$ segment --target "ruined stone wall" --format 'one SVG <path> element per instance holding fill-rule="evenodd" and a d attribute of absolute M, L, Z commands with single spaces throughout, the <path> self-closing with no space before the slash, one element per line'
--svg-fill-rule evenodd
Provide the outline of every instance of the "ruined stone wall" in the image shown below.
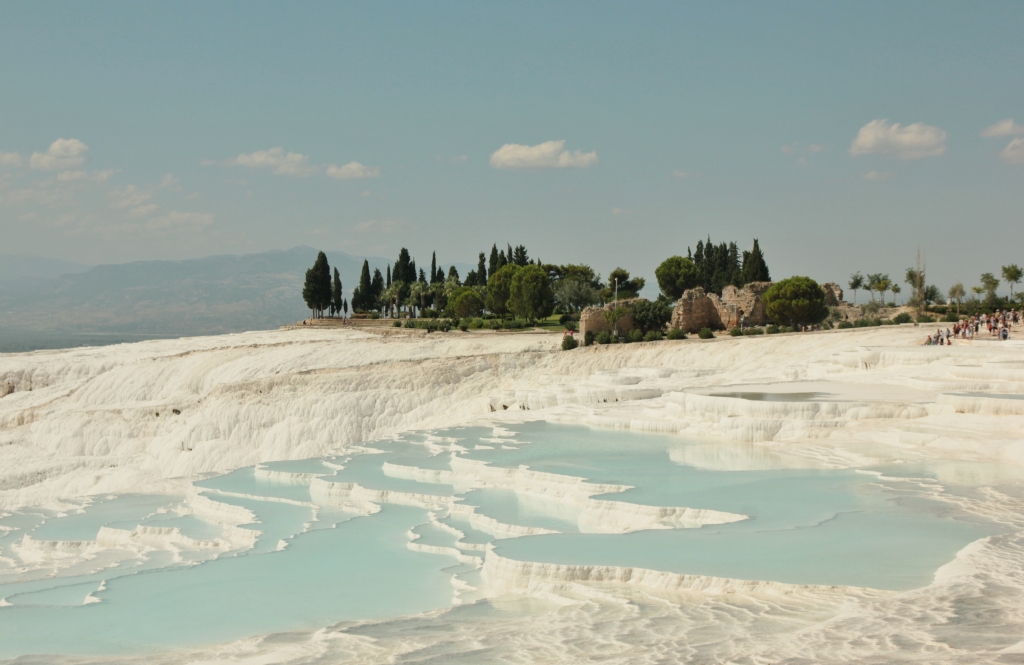
<path fill-rule="evenodd" d="M 767 322 L 761 297 L 771 286 L 771 282 L 753 282 L 741 288 L 730 286 L 725 287 L 721 298 L 716 294 L 707 294 L 699 287 L 685 291 L 674 309 L 670 327 L 681 329 L 687 332 L 696 332 L 705 327 L 716 329 L 728 329 L 741 325 L 763 325 Z"/>
<path fill-rule="evenodd" d="M 831 307 L 839 306 L 843 301 L 843 291 L 839 284 L 833 282 L 829 282 L 821 285 L 821 286 L 825 293 L 825 305 Z"/>
<path fill-rule="evenodd" d="M 615 306 L 614 302 L 601 307 L 586 307 L 580 315 L 579 332 L 582 339 L 588 331 L 595 335 L 603 331 L 611 331 L 612 327 L 605 316 L 605 312 L 611 311 Z M 621 335 L 634 328 L 634 322 L 631 314 L 627 314 L 616 322 L 616 332 Z M 639 299 L 618 300 L 618 307 L 627 306 L 639 300 L 645 300 Z"/>

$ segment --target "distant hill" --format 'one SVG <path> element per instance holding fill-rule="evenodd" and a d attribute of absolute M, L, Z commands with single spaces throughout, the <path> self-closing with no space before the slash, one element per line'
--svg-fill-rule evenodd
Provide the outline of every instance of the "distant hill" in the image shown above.
<path fill-rule="evenodd" d="M 182 261 L 150 261 L 92 267 L 76 274 L 66 274 L 50 279 L 31 278 L 22 268 L 22 279 L 0 282 L 0 351 L 80 345 L 76 339 L 100 340 L 119 341 L 153 337 L 202 335 L 274 328 L 309 316 L 300 294 L 306 269 L 312 266 L 318 251 L 310 247 L 298 247 L 288 250 L 245 255 L 222 255 Z M 356 285 L 364 258 L 340 252 L 327 253 L 331 268 L 337 267 L 347 296 Z M 378 257 L 366 257 L 372 268 L 384 270 L 389 261 Z M 466 264 L 455 264 L 462 275 L 470 267 Z M 39 333 L 39 343 L 33 344 L 33 333 Z"/>
<path fill-rule="evenodd" d="M 62 275 L 79 273 L 89 270 L 91 266 L 69 261 L 31 256 L 15 255 L 0 253 L 0 282 L 9 282 L 24 279 L 53 279 Z"/>

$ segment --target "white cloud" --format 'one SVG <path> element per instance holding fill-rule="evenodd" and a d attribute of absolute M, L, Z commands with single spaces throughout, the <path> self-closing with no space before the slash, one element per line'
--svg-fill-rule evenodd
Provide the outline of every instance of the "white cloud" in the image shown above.
<path fill-rule="evenodd" d="M 312 175 L 318 171 L 319 167 L 310 165 L 308 156 L 292 152 L 286 152 L 280 146 L 266 150 L 262 150 L 247 154 L 241 154 L 233 160 L 234 164 L 255 168 L 266 168 L 277 174 L 304 177 Z"/>
<path fill-rule="evenodd" d="M 793 154 L 797 149 L 800 143 L 796 143 L 792 144 L 784 145 L 781 148 L 781 152 L 784 154 Z"/>
<path fill-rule="evenodd" d="M 890 123 L 885 118 L 870 122 L 860 129 L 850 148 L 850 154 L 854 156 L 874 153 L 890 155 L 903 160 L 942 155 L 946 150 L 947 132 L 938 127 L 918 123 L 902 126 L 897 123 Z"/>
<path fill-rule="evenodd" d="M 60 170 L 69 169 L 79 166 L 84 160 L 84 155 L 88 148 L 84 143 L 76 139 L 58 139 L 52 143 L 45 153 L 34 152 L 30 159 L 30 168 L 40 170 Z"/>
<path fill-rule="evenodd" d="M 149 215 L 156 211 L 158 205 L 152 204 L 146 204 L 131 209 L 126 215 L 130 217 L 144 217 Z"/>
<path fill-rule="evenodd" d="M 824 144 L 811 144 L 808 146 L 808 150 L 813 153 L 822 152 L 826 147 Z"/>
<path fill-rule="evenodd" d="M 564 149 L 565 140 L 559 140 L 546 142 L 533 146 L 514 144 L 505 144 L 490 156 L 490 165 L 495 168 L 516 169 L 587 167 L 597 163 L 598 159 L 596 151 L 585 153 L 578 150 L 571 152 Z"/>
<path fill-rule="evenodd" d="M 340 179 L 349 179 L 377 177 L 380 172 L 379 167 L 368 167 L 356 161 L 353 161 L 340 167 L 333 164 L 328 165 L 327 170 L 327 175 L 333 178 Z"/>
<path fill-rule="evenodd" d="M 982 137 L 996 137 L 1024 135 L 1024 126 L 1016 124 L 1012 118 L 1008 118 L 1000 121 L 983 130 L 981 134 Z"/>
<path fill-rule="evenodd" d="M 141 191 L 134 185 L 129 185 L 122 189 L 113 189 L 108 192 L 109 204 L 110 208 L 120 209 L 138 207 L 147 201 L 151 198 L 151 194 Z"/>
<path fill-rule="evenodd" d="M 865 180 L 872 181 L 880 181 L 890 179 L 895 177 L 895 174 L 888 172 L 873 171 L 869 171 L 862 176 Z"/>
<path fill-rule="evenodd" d="M 164 175 L 159 184 L 159 188 L 167 188 L 172 187 L 178 183 L 178 179 L 173 176 L 173 175 L 169 173 Z"/>
<path fill-rule="evenodd" d="M 683 171 L 679 170 L 674 170 L 672 173 L 673 176 L 680 179 L 687 179 L 698 178 L 703 176 L 703 174 L 699 173 Z"/>
<path fill-rule="evenodd" d="M 16 152 L 4 152 L 0 151 L 0 166 L 7 166 L 20 167 L 22 163 L 22 159 L 20 154 Z"/>
<path fill-rule="evenodd" d="M 1009 143 L 1001 153 L 1001 155 L 1006 162 L 1013 164 L 1024 164 L 1024 138 L 1016 138 Z"/>

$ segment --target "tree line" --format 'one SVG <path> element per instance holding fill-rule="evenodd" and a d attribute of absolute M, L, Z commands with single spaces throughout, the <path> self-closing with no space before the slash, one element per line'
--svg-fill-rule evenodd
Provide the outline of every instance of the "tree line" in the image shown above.
<path fill-rule="evenodd" d="M 508 245 L 500 250 L 495 243 L 489 252 L 479 252 L 477 266 L 462 277 L 455 266 L 445 267 L 437 263 L 436 252 L 432 252 L 430 267 L 419 267 L 407 248 L 402 248 L 396 260 L 386 266 L 383 272 L 378 268 L 371 270 L 368 260 L 364 260 L 357 285 L 352 291 L 350 301 L 345 299 L 337 268 L 332 273 L 325 254 L 320 251 L 313 266 L 306 273 L 302 296 L 315 318 L 350 312 L 380 316 L 461 317 L 481 316 L 485 313 L 501 318 L 510 317 L 531 320 L 543 319 L 556 311 L 570 314 L 579 312 L 585 307 L 623 299 L 637 298 L 646 281 L 619 267 L 611 271 L 606 282 L 591 266 L 583 264 L 549 264 L 531 256 L 524 245 Z"/>

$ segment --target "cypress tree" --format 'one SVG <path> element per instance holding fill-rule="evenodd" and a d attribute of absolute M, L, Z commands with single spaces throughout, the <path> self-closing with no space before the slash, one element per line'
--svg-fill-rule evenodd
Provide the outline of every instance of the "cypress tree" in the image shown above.
<path fill-rule="evenodd" d="M 390 263 L 387 267 L 386 280 L 386 287 L 390 289 L 392 282 L 392 276 Z"/>
<path fill-rule="evenodd" d="M 353 294 L 352 305 L 354 311 L 366 311 L 371 307 L 373 300 L 371 277 L 369 269 L 368 261 L 364 259 L 364 263 L 361 270 L 359 285 L 355 290 Z"/>
<path fill-rule="evenodd" d="M 427 282 L 426 276 L 422 268 L 418 270 L 418 281 L 422 283 L 426 284 Z"/>
<path fill-rule="evenodd" d="M 505 254 L 504 250 L 499 252 L 497 263 L 497 269 L 491 272 L 492 275 L 503 267 L 508 264 L 508 260 Z"/>
<path fill-rule="evenodd" d="M 377 308 L 377 302 L 381 296 L 385 288 L 384 277 L 379 269 L 375 269 L 373 275 L 371 286 L 372 299 L 370 303 L 369 307 L 375 309 Z"/>
<path fill-rule="evenodd" d="M 460 277 L 458 271 L 454 265 L 449 268 L 448 274 L 448 278 L 454 278 L 457 285 L 460 285 Z"/>
<path fill-rule="evenodd" d="M 513 255 L 512 262 L 520 267 L 524 267 L 529 264 L 529 257 L 526 248 L 522 245 L 518 245 L 515 249 Z"/>
<path fill-rule="evenodd" d="M 483 252 L 480 252 L 478 257 L 477 276 L 477 285 L 486 285 L 487 279 L 487 271 L 485 263 L 485 256 Z"/>
<path fill-rule="evenodd" d="M 488 268 L 487 272 L 488 276 L 492 275 L 499 269 L 498 260 L 498 251 L 495 243 L 492 247 L 489 258 Z"/>
<path fill-rule="evenodd" d="M 437 275 L 436 252 L 432 252 L 432 257 L 430 273 L 430 283 L 432 284 L 436 283 L 437 279 Z"/>
<path fill-rule="evenodd" d="M 438 267 L 435 276 L 435 281 L 443 283 L 445 280 L 445 272 L 443 267 Z"/>
<path fill-rule="evenodd" d="M 755 237 L 752 250 L 749 252 L 744 252 L 744 257 L 742 269 L 742 279 L 744 284 L 757 281 L 771 281 L 768 267 L 766 263 L 762 252 L 759 246 L 759 241 Z"/>
<path fill-rule="evenodd" d="M 332 299 L 332 309 L 335 314 L 341 312 L 343 301 L 343 287 L 338 270 L 335 266 L 333 273 L 334 281 L 333 280 Z"/>

